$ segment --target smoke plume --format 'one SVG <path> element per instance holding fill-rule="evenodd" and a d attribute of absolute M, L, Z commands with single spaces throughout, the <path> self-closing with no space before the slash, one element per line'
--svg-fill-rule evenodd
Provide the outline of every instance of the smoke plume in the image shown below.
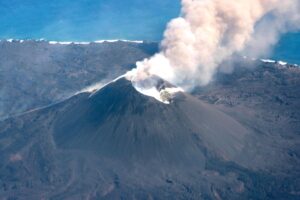
<path fill-rule="evenodd" d="M 170 21 L 164 34 L 164 38 L 161 44 L 161 51 L 157 54 L 150 58 L 136 63 L 137 67 L 127 74 L 133 82 L 145 79 L 152 75 L 156 75 L 168 81 L 185 89 L 190 89 L 197 85 L 204 85 L 209 83 L 218 69 L 222 61 L 242 52 L 247 52 L 252 55 L 258 56 L 269 50 L 269 48 L 277 42 L 281 34 L 300 28 L 300 0 L 182 0 L 182 5 L 181 16 Z"/>

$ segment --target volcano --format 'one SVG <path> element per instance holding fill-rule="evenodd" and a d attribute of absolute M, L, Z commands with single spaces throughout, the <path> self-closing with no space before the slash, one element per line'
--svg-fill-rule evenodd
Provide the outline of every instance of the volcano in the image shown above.
<path fill-rule="evenodd" d="M 274 147 L 273 141 L 246 127 L 235 119 L 214 107 L 186 93 L 179 91 L 172 95 L 168 96 L 168 104 L 159 101 L 155 98 L 140 93 L 126 77 L 121 77 L 92 93 L 80 93 L 60 103 L 40 109 L 28 112 L 0 123 L 0 175 L 1 183 L 0 198 L 6 198 L 21 197 L 27 199 L 160 199 L 243 199 L 253 198 L 284 197 L 295 198 L 297 194 L 288 193 L 281 188 L 285 183 L 297 188 L 297 183 L 293 182 L 292 177 L 279 177 L 269 172 L 278 173 L 287 168 L 292 169 L 282 150 Z M 157 88 L 161 90 L 173 86 L 161 79 Z"/>
<path fill-rule="evenodd" d="M 59 148 L 68 149 L 76 149 L 91 150 L 109 158 L 124 159 L 127 161 L 156 162 L 177 165 L 175 164 L 188 165 L 203 166 L 205 162 L 204 156 L 199 147 L 196 138 L 205 141 L 205 145 L 215 149 L 218 155 L 238 160 L 244 146 L 243 139 L 247 135 L 248 131 L 235 121 L 229 117 L 194 98 L 184 93 L 177 93 L 173 99 L 171 104 L 167 105 L 158 101 L 154 98 L 139 93 L 126 78 L 121 78 L 92 95 L 84 94 L 79 98 L 71 99 L 72 103 L 66 102 L 68 104 L 59 109 L 61 114 L 56 117 L 53 123 L 53 131 L 54 139 Z"/>

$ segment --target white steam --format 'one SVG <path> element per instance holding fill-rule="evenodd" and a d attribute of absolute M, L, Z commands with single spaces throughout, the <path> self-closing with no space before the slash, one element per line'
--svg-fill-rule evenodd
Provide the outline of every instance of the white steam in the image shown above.
<path fill-rule="evenodd" d="M 149 59 L 137 63 L 137 68 L 127 74 L 130 79 L 134 82 L 145 79 L 153 75 L 157 75 L 164 79 L 185 89 L 189 89 L 197 85 L 204 85 L 209 83 L 222 62 L 235 54 L 246 52 L 257 57 L 268 50 L 273 45 L 278 41 L 280 35 L 286 32 L 300 28 L 300 0 L 182 0 L 182 5 L 181 16 L 171 21 L 168 25 L 161 43 L 161 52 Z"/>

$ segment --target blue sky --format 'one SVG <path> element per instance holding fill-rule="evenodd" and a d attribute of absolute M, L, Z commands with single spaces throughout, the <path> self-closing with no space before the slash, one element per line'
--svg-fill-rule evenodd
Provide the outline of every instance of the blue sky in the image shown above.
<path fill-rule="evenodd" d="M 43 38 L 47 40 L 68 41 L 91 41 L 103 39 L 121 39 L 140 40 L 157 41 L 161 40 L 166 24 L 170 19 L 179 15 L 180 7 L 180 0 L 0 0 L 0 39 L 6 39 L 10 38 L 21 39 L 38 39 Z M 284 37 L 274 49 L 273 58 L 284 60 L 294 63 L 300 63 L 300 33 L 289 34 Z"/>

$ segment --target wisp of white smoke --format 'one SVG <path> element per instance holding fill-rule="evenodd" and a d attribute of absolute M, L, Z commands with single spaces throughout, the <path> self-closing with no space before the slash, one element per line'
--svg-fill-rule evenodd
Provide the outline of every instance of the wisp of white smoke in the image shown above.
<path fill-rule="evenodd" d="M 269 47 L 277 42 L 280 35 L 293 29 L 300 28 L 300 0 L 182 0 L 182 5 L 181 16 L 170 21 L 164 34 L 164 38 L 161 44 L 161 51 L 152 57 L 136 63 L 136 68 L 127 73 L 127 77 L 134 82 L 146 79 L 153 75 L 158 76 L 186 90 L 192 88 L 197 85 L 205 85 L 209 83 L 220 66 L 221 62 L 233 55 L 242 52 L 248 51 L 257 56 L 266 51 Z M 263 21 L 271 23 L 272 24 L 260 23 Z M 272 20 L 264 20 L 268 18 Z"/>

